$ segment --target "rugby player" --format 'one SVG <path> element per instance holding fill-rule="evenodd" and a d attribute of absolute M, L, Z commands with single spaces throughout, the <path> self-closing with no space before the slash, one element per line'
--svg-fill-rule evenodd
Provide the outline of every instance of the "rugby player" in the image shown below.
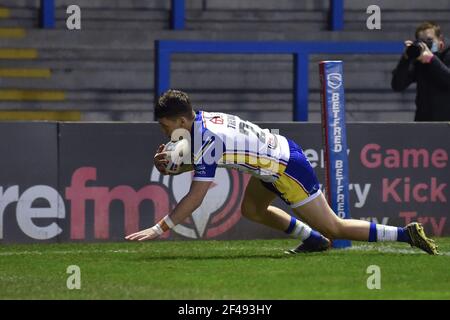
<path fill-rule="evenodd" d="M 429 254 L 439 254 L 434 241 L 426 236 L 422 225 L 416 222 L 411 223 L 404 227 L 389 226 L 356 219 L 341 219 L 331 209 L 320 189 L 318 180 L 308 160 L 300 147 L 293 141 L 281 135 L 274 134 L 236 116 L 222 113 L 199 111 L 194 111 L 187 94 L 177 90 L 168 90 L 159 99 L 155 107 L 155 115 L 167 137 L 173 138 L 173 133 L 182 130 L 188 133 L 191 142 L 192 164 L 184 164 L 181 172 L 194 170 L 194 177 L 188 193 L 176 206 L 173 211 L 152 227 L 126 236 L 127 240 L 147 240 L 154 239 L 189 217 L 201 204 L 214 178 L 217 167 L 237 169 L 251 174 L 241 206 L 241 212 L 243 216 L 253 221 L 284 232 L 302 241 L 298 247 L 287 251 L 289 253 L 323 251 L 329 248 L 331 239 L 344 239 L 360 241 L 395 241 L 404 242 L 421 249 Z M 168 161 L 161 145 L 154 158 L 155 167 L 165 175 Z M 295 217 L 270 204 L 278 196 L 291 207 Z"/>

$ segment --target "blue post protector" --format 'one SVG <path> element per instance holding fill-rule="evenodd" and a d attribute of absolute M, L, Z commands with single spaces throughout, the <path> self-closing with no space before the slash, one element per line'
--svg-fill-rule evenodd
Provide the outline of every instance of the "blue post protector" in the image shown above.
<path fill-rule="evenodd" d="M 322 123 L 324 147 L 326 167 L 326 175 L 327 197 L 331 207 L 338 216 L 342 218 L 350 218 L 349 209 L 349 181 L 348 159 L 346 135 L 345 110 L 344 84 L 343 73 L 343 65 L 342 61 L 323 61 L 319 63 L 320 70 L 321 90 L 322 112 Z M 350 240 L 333 240 L 333 247 L 338 248 L 343 248 L 351 246 Z"/>

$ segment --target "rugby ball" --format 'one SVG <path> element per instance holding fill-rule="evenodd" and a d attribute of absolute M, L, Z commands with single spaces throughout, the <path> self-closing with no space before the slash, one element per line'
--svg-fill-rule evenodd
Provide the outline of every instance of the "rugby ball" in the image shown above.
<path fill-rule="evenodd" d="M 186 139 L 182 139 L 177 141 L 169 141 L 165 146 L 163 150 L 166 154 L 166 158 L 169 162 L 166 166 L 166 172 L 170 174 L 177 174 L 181 171 L 181 166 L 186 162 L 185 160 L 190 158 L 190 142 Z"/>

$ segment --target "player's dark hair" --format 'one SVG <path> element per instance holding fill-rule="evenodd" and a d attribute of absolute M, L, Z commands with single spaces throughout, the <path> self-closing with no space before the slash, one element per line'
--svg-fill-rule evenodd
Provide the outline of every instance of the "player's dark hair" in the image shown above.
<path fill-rule="evenodd" d="M 426 21 L 422 23 L 416 28 L 415 36 L 417 40 L 418 39 L 419 33 L 426 30 L 431 29 L 433 29 L 435 32 L 436 37 L 440 38 L 442 34 L 441 33 L 441 28 L 436 22 L 430 21 Z"/>
<path fill-rule="evenodd" d="M 185 92 L 173 89 L 169 89 L 160 96 L 156 104 L 155 109 L 155 119 L 166 118 L 173 118 L 181 116 L 184 116 L 191 120 L 194 117 L 193 110 L 189 97 Z"/>

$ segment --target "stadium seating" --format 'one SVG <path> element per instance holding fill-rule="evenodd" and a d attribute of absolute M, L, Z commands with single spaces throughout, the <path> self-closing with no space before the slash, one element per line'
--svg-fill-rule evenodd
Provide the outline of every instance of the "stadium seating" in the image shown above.
<path fill-rule="evenodd" d="M 153 121 L 154 55 L 154 39 L 243 40 L 402 40 L 412 37 L 416 25 L 426 19 L 432 19 L 442 24 L 443 31 L 450 34 L 450 7 L 445 0 L 433 0 L 433 10 L 427 9 L 427 1 L 421 0 L 377 1 L 345 0 L 345 31 L 333 32 L 327 30 L 328 0 L 292 0 L 186 0 L 186 30 L 170 31 L 170 1 L 166 0 L 65 0 L 57 1 L 57 22 L 55 31 L 38 29 L 38 1 L 14 0 L 3 0 L 0 9 L 0 111 L 81 111 L 79 118 L 83 120 Z M 206 55 L 175 55 L 172 67 L 172 86 L 190 91 L 193 102 L 209 110 L 221 110 L 236 113 L 251 120 L 292 120 L 292 57 L 276 55 Z M 347 121 L 408 121 L 413 119 L 415 93 L 413 89 L 401 94 L 392 92 L 390 88 L 391 72 L 398 60 L 398 56 L 387 55 L 379 56 L 318 56 L 312 57 L 310 64 L 310 120 L 319 121 L 319 87 L 317 62 L 323 59 L 341 59 L 345 61 L 345 80 L 347 104 Z M 65 28 L 66 6 L 77 3 L 82 9 L 82 31 L 70 31 Z M 379 4 L 382 9 L 382 30 L 369 31 L 366 27 L 366 7 L 371 4 Z"/>

